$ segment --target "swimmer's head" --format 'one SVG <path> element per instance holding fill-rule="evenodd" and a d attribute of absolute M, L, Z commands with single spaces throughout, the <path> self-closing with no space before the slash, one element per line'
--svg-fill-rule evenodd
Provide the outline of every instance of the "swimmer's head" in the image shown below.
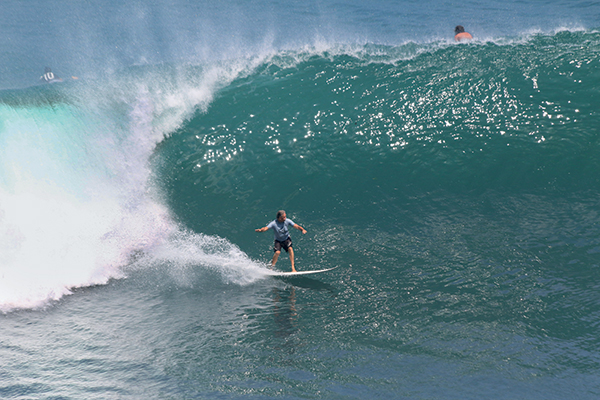
<path fill-rule="evenodd" d="M 465 32 L 465 30 L 463 26 L 461 25 L 459 25 L 455 27 L 455 34 L 457 34 Z"/>

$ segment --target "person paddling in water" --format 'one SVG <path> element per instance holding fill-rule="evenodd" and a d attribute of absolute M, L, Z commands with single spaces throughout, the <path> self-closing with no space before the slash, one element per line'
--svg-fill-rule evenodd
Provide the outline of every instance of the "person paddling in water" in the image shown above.
<path fill-rule="evenodd" d="M 473 39 L 472 35 L 470 33 L 466 32 L 465 31 L 464 27 L 460 25 L 459 25 L 455 27 L 455 38 L 454 36 L 455 41 L 469 40 Z"/>
<path fill-rule="evenodd" d="M 288 229 L 288 225 L 299 230 L 304 234 L 308 233 L 304 228 L 296 224 L 291 220 L 286 218 L 286 213 L 283 209 L 277 212 L 276 219 L 263 228 L 255 229 L 256 232 L 264 232 L 272 228 L 274 232 L 274 255 L 271 264 L 274 268 L 283 247 L 286 252 L 288 252 L 291 263 L 292 272 L 297 272 L 294 263 L 294 252 L 292 246 L 292 241 Z"/>

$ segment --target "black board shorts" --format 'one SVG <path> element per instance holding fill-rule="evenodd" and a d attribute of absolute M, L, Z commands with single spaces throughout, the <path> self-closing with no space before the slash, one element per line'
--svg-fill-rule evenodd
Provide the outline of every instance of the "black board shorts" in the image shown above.
<path fill-rule="evenodd" d="M 292 242 L 291 237 L 288 237 L 285 241 L 281 241 L 275 240 L 274 243 L 274 252 L 281 251 L 282 247 L 287 253 L 290 247 L 292 247 Z"/>

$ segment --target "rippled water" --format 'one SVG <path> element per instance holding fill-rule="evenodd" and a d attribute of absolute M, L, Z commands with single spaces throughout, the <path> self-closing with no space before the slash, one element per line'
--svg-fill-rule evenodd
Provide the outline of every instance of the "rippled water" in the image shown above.
<path fill-rule="evenodd" d="M 46 13 L 31 13 L 32 6 L 8 1 L 1 53 L 5 61 L 0 83 L 0 397 L 20 399 L 361 398 L 450 399 L 591 399 L 599 396 L 596 318 L 600 312 L 596 276 L 600 248 L 597 113 L 599 75 L 597 6 L 588 2 L 552 2 L 542 7 L 521 2 L 435 3 L 426 7 L 417 3 L 225 2 L 218 6 L 184 1 L 148 3 L 44 4 Z M 298 270 L 339 267 L 333 271 L 297 280 L 268 277 L 273 236 L 254 230 L 267 224 L 281 207 L 309 233 L 292 232 Z M 47 86 L 35 84 L 47 64 L 65 81 Z M 451 34 L 460 22 L 476 37 L 471 43 L 453 43 Z M 283 253 L 276 269 L 289 270 L 289 258 Z"/>

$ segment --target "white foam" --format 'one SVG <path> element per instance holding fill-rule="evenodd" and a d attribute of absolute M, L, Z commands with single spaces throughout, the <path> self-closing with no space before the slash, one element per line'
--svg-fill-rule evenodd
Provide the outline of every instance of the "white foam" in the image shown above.
<path fill-rule="evenodd" d="M 163 268 L 167 265 L 169 275 L 180 286 L 193 286 L 196 282 L 196 277 L 198 270 L 209 271 L 220 275 L 224 282 L 229 284 L 244 285 L 250 284 L 266 277 L 268 269 L 265 264 L 251 259 L 236 246 L 223 238 L 196 233 L 182 229 L 172 232 L 168 239 L 159 245 L 146 249 L 146 254 L 128 269 L 145 269 L 150 265 L 158 265 Z"/>
<path fill-rule="evenodd" d="M 148 264 L 167 261 L 175 274 L 187 268 L 200 267 L 218 271 L 227 282 L 246 285 L 259 277 L 251 271 L 264 268 L 250 259 L 234 245 L 224 240 L 184 231 L 175 224 L 150 180 L 151 172 L 148 163 L 156 144 L 173 131 L 196 110 L 207 108 L 216 90 L 261 61 L 250 61 L 217 66 L 183 68 L 174 74 L 161 74 L 155 69 L 115 79 L 113 83 L 85 85 L 67 101 L 47 107 L 12 108 L 0 105 L 0 115 L 11 115 L 0 129 L 0 267 L 0 312 L 7 312 L 16 309 L 42 307 L 70 293 L 72 288 L 106 283 L 109 279 L 123 277 L 123 267 L 131 263 L 133 254 L 144 254 L 143 260 Z"/>

